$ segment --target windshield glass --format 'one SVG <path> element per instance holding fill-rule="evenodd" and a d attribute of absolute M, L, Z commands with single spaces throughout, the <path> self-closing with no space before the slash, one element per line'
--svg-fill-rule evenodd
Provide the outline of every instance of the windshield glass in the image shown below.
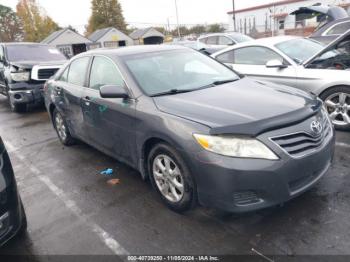
<path fill-rule="evenodd" d="M 54 47 L 52 47 L 44 45 L 8 45 L 6 49 L 7 53 L 7 57 L 9 61 L 51 61 L 66 60 L 65 56 L 57 49 Z"/>
<path fill-rule="evenodd" d="M 296 62 L 296 63 L 300 64 L 302 63 L 313 56 L 317 53 L 321 51 L 325 46 L 325 45 L 315 41 L 309 39 L 301 38 L 297 38 L 299 39 L 294 39 L 283 42 L 276 45 L 274 46 L 278 49 Z"/>
<path fill-rule="evenodd" d="M 128 56 L 124 58 L 125 63 L 139 85 L 147 95 L 151 96 L 173 90 L 196 90 L 220 81 L 235 80 L 240 78 L 232 71 L 218 62 L 198 52 L 190 50 L 177 50 L 173 51 L 161 52 Z"/>
<path fill-rule="evenodd" d="M 254 39 L 250 37 L 242 34 L 230 34 L 230 37 L 234 40 L 239 43 L 244 42 L 250 41 Z"/>

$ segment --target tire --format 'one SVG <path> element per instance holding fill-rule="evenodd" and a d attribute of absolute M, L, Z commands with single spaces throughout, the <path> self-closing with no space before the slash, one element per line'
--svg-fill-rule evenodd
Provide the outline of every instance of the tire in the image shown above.
<path fill-rule="evenodd" d="M 22 223 L 21 227 L 18 232 L 19 237 L 20 235 L 24 235 L 27 231 L 27 219 L 26 215 L 22 201 L 21 202 L 21 207 L 23 219 L 22 217 Z"/>
<path fill-rule="evenodd" d="M 165 204 L 172 210 L 179 213 L 194 209 L 197 203 L 196 188 L 193 178 L 186 164 L 178 152 L 170 146 L 164 143 L 160 143 L 153 147 L 148 156 L 148 172 L 153 187 L 158 193 Z M 168 168 L 167 171 L 163 171 L 156 163 L 161 162 L 163 168 L 167 168 L 165 161 L 169 160 L 170 172 Z M 161 189 L 163 186 L 163 194 Z M 162 179 L 160 174 L 162 174 Z"/>
<path fill-rule="evenodd" d="M 339 86 L 330 89 L 321 94 L 320 97 L 324 102 L 331 119 L 336 129 L 342 131 L 350 131 L 350 86 Z"/>
<path fill-rule="evenodd" d="M 63 145 L 68 146 L 74 145 L 76 141 L 75 140 L 71 135 L 68 128 L 66 121 L 62 115 L 55 109 L 53 113 L 53 121 L 54 127 L 60 140 Z"/>

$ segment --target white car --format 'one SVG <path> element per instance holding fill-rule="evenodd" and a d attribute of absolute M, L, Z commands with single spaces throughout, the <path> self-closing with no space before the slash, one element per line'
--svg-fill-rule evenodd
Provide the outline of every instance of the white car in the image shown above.
<path fill-rule="evenodd" d="M 211 48 L 215 48 L 219 50 L 227 47 L 228 46 L 232 46 L 241 43 L 253 40 L 255 40 L 249 36 L 240 33 L 234 32 L 231 33 L 214 33 L 199 37 L 197 41 L 207 45 L 207 46 Z"/>
<path fill-rule="evenodd" d="M 342 130 L 350 130 L 350 30 L 327 46 L 323 44 L 311 39 L 292 36 L 285 36 L 268 38 L 242 43 L 225 49 L 211 55 L 219 61 L 228 65 L 241 74 L 262 80 L 295 87 L 312 93 L 324 100 L 332 121 L 337 129 Z"/>

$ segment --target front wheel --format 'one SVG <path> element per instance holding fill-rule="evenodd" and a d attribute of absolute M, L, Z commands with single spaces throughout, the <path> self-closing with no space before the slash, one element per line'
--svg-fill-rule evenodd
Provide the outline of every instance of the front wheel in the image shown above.
<path fill-rule="evenodd" d="M 177 212 L 182 212 L 187 211 L 195 207 L 196 203 L 196 192 L 193 178 L 180 154 L 177 153 L 175 149 L 166 144 L 161 143 L 155 146 L 151 151 L 148 158 L 148 170 L 150 177 L 153 186 L 160 195 L 164 203 L 171 209 Z"/>
<path fill-rule="evenodd" d="M 53 116 L 54 126 L 61 143 L 67 146 L 73 145 L 75 143 L 75 139 L 72 137 L 70 133 L 66 122 L 61 113 L 56 110 L 58 109 L 55 109 L 53 113 Z"/>
<path fill-rule="evenodd" d="M 324 102 L 332 122 L 337 130 L 350 131 L 350 87 L 344 86 L 339 86 L 326 91 L 320 97 Z"/>

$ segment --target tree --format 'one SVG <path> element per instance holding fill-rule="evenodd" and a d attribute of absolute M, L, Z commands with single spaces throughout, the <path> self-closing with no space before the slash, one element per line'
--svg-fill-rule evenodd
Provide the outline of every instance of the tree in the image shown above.
<path fill-rule="evenodd" d="M 208 26 L 207 32 L 214 33 L 220 33 L 225 31 L 225 29 L 222 25 L 218 24 L 212 24 Z"/>
<path fill-rule="evenodd" d="M 190 32 L 197 35 L 200 35 L 206 32 L 206 30 L 205 26 L 201 25 L 195 25 L 197 26 L 192 26 L 194 27 L 190 28 Z"/>
<path fill-rule="evenodd" d="M 20 20 L 14 11 L 10 8 L 6 6 L 0 5 L 0 41 L 2 42 L 6 42 L 21 41 L 23 38 L 23 30 L 22 25 Z"/>
<path fill-rule="evenodd" d="M 20 18 L 22 22 L 25 35 L 24 37 L 25 41 L 35 42 L 39 42 L 41 41 L 53 32 L 59 30 L 58 24 L 54 22 L 52 18 L 45 14 L 45 10 L 34 0 L 19 0 L 19 3 L 17 5 L 17 14 L 19 18 Z"/>
<path fill-rule="evenodd" d="M 110 27 L 114 27 L 123 32 L 127 33 L 127 26 L 123 14 L 122 8 L 118 0 L 92 0 L 92 13 L 87 26 L 86 27 L 86 34 L 88 35 L 99 29 Z"/>
<path fill-rule="evenodd" d="M 166 31 L 165 27 L 164 27 L 158 26 L 160 27 L 155 27 L 153 28 L 164 35 L 168 34 L 167 33 L 167 29 Z"/>

